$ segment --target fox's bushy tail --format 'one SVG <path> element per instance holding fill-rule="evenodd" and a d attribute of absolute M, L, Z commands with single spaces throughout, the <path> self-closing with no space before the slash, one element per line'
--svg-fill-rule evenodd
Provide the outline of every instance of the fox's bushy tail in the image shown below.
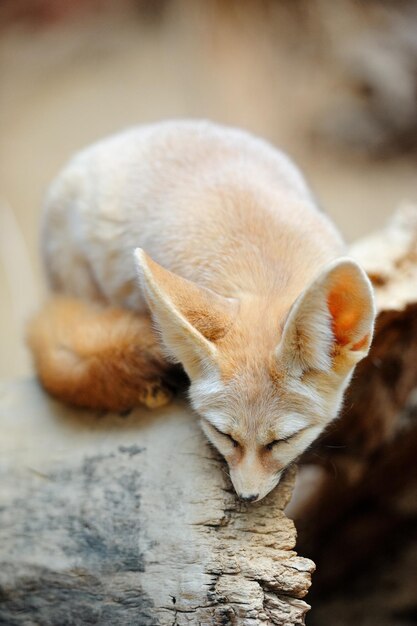
<path fill-rule="evenodd" d="M 171 400 L 172 390 L 166 383 L 166 376 L 172 368 L 166 361 L 152 329 L 150 319 L 145 315 L 138 315 L 124 309 L 105 307 L 70 297 L 55 297 L 48 302 L 29 324 L 27 338 L 41 383 L 49 393 L 69 404 L 86 408 L 117 411 L 127 410 L 139 404 L 154 408 L 164 405 Z"/>

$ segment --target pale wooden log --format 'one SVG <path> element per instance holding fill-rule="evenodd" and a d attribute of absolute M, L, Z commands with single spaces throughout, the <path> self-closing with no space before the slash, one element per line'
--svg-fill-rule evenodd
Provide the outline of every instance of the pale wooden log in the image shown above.
<path fill-rule="evenodd" d="M 308 605 L 302 599 L 309 589 L 314 563 L 295 554 L 295 527 L 282 511 L 291 495 L 294 473 L 290 471 L 281 486 L 260 503 L 244 504 L 233 494 L 224 463 L 207 443 L 194 417 L 182 402 L 153 414 L 140 409 L 126 417 L 115 415 L 99 416 L 69 409 L 46 397 L 34 380 L 3 383 L 0 393 L 0 624 L 56 626 L 89 624 L 182 626 L 303 624 Z"/>
<path fill-rule="evenodd" d="M 414 493 L 417 499 L 417 206 L 404 206 L 393 217 L 385 229 L 355 244 L 350 253 L 361 262 L 374 284 L 378 314 L 374 340 L 369 356 L 359 364 L 347 394 L 341 416 L 304 457 L 294 497 L 286 513 L 295 519 L 300 530 L 300 549 L 316 560 L 318 566 L 317 589 L 335 587 L 362 563 L 368 561 L 373 553 L 380 554 L 382 545 L 387 545 L 395 530 L 404 524 L 402 513 L 404 494 Z"/>

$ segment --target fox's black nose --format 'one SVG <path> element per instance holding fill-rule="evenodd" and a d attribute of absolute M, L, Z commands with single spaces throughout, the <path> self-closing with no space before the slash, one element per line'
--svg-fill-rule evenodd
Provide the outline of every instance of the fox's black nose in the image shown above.
<path fill-rule="evenodd" d="M 258 498 L 259 494 L 251 494 L 253 495 L 245 496 L 240 495 L 240 499 L 247 502 L 252 502 L 256 500 Z"/>

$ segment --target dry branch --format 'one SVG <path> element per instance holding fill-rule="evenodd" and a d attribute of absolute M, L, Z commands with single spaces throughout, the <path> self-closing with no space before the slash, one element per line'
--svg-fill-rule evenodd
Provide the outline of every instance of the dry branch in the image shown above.
<path fill-rule="evenodd" d="M 308 605 L 302 600 L 309 588 L 313 562 L 295 555 L 295 527 L 282 511 L 290 497 L 294 476 L 290 472 L 280 488 L 260 503 L 249 505 L 236 500 L 223 463 L 209 447 L 192 414 L 181 404 L 153 414 L 138 410 L 128 416 L 97 416 L 68 409 L 48 399 L 32 380 L 4 384 L 0 394 L 1 449 L 0 454 L 1 491 L 0 514 L 0 623 L 10 625 L 37 624 L 56 626 L 89 624 L 182 626 L 303 624 Z"/>

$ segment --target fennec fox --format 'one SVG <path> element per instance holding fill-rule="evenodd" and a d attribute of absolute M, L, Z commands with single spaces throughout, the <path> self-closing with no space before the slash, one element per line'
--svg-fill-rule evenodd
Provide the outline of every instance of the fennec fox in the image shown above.
<path fill-rule="evenodd" d="M 171 121 L 133 129 L 95 144 L 75 157 L 51 186 L 46 204 L 42 240 L 44 259 L 52 288 L 58 295 L 31 324 L 29 338 L 40 377 L 47 390 L 72 404 L 122 410 L 139 403 L 157 407 L 170 399 L 170 389 L 164 380 L 171 361 L 181 364 L 190 380 L 189 399 L 209 440 L 227 460 L 233 485 L 241 498 L 251 501 L 262 499 L 279 481 L 283 470 L 301 454 L 337 414 L 355 364 L 367 354 L 373 333 L 374 307 L 370 281 L 354 261 L 343 257 L 344 245 L 331 221 L 319 210 L 300 172 L 284 154 L 246 132 L 200 121 Z"/>

